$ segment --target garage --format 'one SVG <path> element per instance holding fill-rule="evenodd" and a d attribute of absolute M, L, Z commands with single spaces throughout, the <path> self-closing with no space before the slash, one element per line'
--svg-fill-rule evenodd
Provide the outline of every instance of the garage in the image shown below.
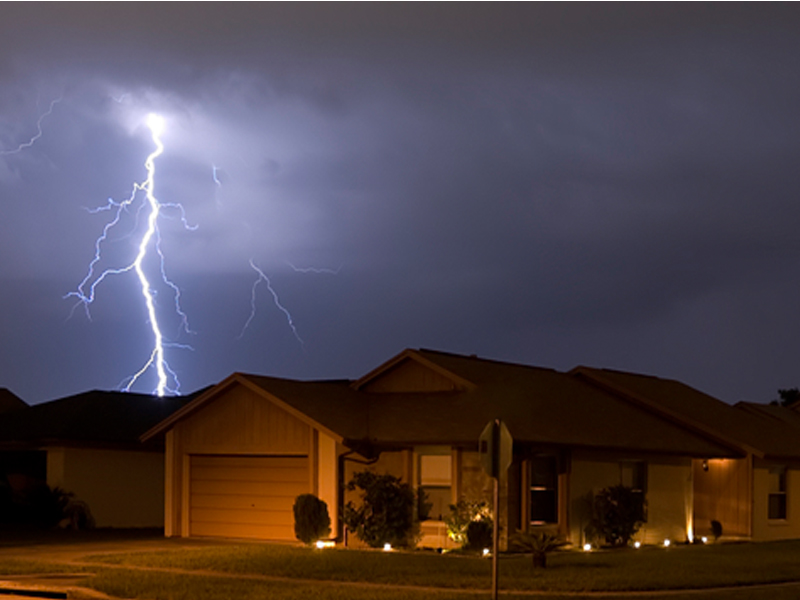
<path fill-rule="evenodd" d="M 293 505 L 297 496 L 310 491 L 310 462 L 307 456 L 272 456 L 190 455 L 189 531 L 192 536 L 263 539 L 268 540 L 295 540 L 294 528 Z"/>

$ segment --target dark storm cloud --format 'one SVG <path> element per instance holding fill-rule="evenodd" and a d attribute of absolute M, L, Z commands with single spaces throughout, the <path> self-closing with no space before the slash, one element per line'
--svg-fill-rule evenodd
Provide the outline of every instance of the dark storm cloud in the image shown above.
<path fill-rule="evenodd" d="M 161 225 L 167 272 L 183 289 L 182 301 L 196 335 L 180 334 L 176 317 L 164 316 L 169 338 L 195 348 L 169 355 L 187 391 L 239 370 L 300 377 L 357 376 L 406 346 L 424 346 L 562 368 L 582 363 L 642 371 L 684 380 L 727 400 L 770 400 L 777 388 L 798 385 L 792 340 L 800 325 L 795 304 L 800 255 L 797 237 L 800 145 L 797 9 L 789 5 L 492 4 L 372 5 L 198 3 L 187 7 L 157 4 L 47 5 L 46 11 L 8 2 L 0 10 L 0 152 L 12 149 L 36 133 L 36 122 L 53 99 L 60 98 L 34 147 L 0 157 L 0 276 L 5 292 L 1 324 L 0 382 L 32 402 L 94 387 L 111 388 L 142 365 L 150 344 L 134 281 L 117 278 L 99 290 L 90 321 L 63 296 L 82 280 L 108 215 L 84 210 L 124 198 L 143 175 L 143 160 L 153 148 L 141 119 L 150 110 L 167 116 L 166 151 L 156 164 L 161 201 L 181 202 L 196 231 L 185 230 L 174 212 Z M 267 272 L 305 343 L 301 346 L 262 284 L 258 289 L 258 312 L 245 334 L 237 338 L 250 313 L 251 258 Z M 134 246 L 120 229 L 113 250 L 122 256 Z M 338 272 L 297 272 L 307 266 Z"/>

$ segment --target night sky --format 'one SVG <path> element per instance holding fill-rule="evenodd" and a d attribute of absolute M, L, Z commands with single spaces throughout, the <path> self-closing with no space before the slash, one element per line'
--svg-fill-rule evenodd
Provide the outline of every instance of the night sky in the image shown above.
<path fill-rule="evenodd" d="M 158 223 L 165 273 L 178 288 L 191 333 L 181 329 L 173 289 L 153 279 L 156 309 L 181 390 L 188 393 L 238 371 L 304 379 L 358 377 L 407 347 L 422 347 L 562 369 L 582 364 L 673 377 L 729 402 L 775 400 L 778 388 L 800 386 L 800 11 L 795 5 L 484 4 L 404 5 L 153 3 L 2 3 L 0 11 L 0 382 L 31 404 L 93 389 L 116 389 L 146 363 L 154 343 L 138 280 L 131 270 L 99 283 L 87 312 L 75 296 L 107 223 L 116 208 L 147 175 L 145 161 L 155 148 L 144 119 L 151 111 L 164 116 L 164 153 L 155 160 L 155 194 L 164 207 Z M 95 271 L 131 264 L 147 217 L 138 199 L 108 231 Z M 255 312 L 247 327 L 256 272 L 251 261 L 270 279 L 255 286 Z M 141 393 L 156 389 L 152 370 L 132 388 Z M 152 252 L 143 264 L 156 277 L 160 267 Z"/>

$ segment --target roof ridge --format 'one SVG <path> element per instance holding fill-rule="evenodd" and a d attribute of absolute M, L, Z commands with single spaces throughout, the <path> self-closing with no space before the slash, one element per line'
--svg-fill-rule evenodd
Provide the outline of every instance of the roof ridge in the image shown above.
<path fill-rule="evenodd" d="M 420 348 L 415 351 L 422 353 L 429 353 L 461 359 L 468 360 L 473 360 L 482 362 L 514 367 L 518 367 L 535 370 L 549 371 L 559 373 L 565 373 L 551 367 L 547 367 L 503 360 L 483 357 L 476 354 L 471 354 L 467 355 L 449 352 L 424 348 Z"/>

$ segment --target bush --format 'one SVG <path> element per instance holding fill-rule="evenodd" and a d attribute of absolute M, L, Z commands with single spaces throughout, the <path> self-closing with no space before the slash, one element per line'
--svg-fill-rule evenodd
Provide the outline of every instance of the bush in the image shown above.
<path fill-rule="evenodd" d="M 294 528 L 297 539 L 309 545 L 323 538 L 327 538 L 331 532 L 331 521 L 326 503 L 312 494 L 302 494 L 296 498 L 293 508 L 294 514 Z"/>
<path fill-rule="evenodd" d="M 463 547 L 468 546 L 468 539 L 467 530 L 470 524 L 474 521 L 488 521 L 491 528 L 491 511 L 488 505 L 485 501 L 472 501 L 461 498 L 456 505 L 449 505 L 450 513 L 444 520 L 447 530 L 448 536 L 454 541 Z"/>
<path fill-rule="evenodd" d="M 400 479 L 391 475 L 377 475 L 367 471 L 355 474 L 347 486 L 347 491 L 361 490 L 361 502 L 357 508 L 351 501 L 344 508 L 343 520 L 350 530 L 371 547 L 381 547 L 388 543 L 394 546 L 412 546 L 418 531 L 418 522 L 414 515 L 414 508 L 416 499 L 414 491 L 408 483 L 402 483 Z"/>
<path fill-rule="evenodd" d="M 711 525 L 712 535 L 717 542 L 722 535 L 723 531 L 722 523 L 716 520 L 711 520 Z"/>
<path fill-rule="evenodd" d="M 645 501 L 642 495 L 623 485 L 618 485 L 601 490 L 593 499 L 593 515 L 590 528 L 595 533 L 613 547 L 620 547 L 627 546 L 630 540 L 644 521 Z"/>
<path fill-rule="evenodd" d="M 51 488 L 43 482 L 25 490 L 21 495 L 19 505 L 20 522 L 44 529 L 50 529 L 56 527 L 66 517 L 66 509 L 74 495 L 58 487 Z"/>
<path fill-rule="evenodd" d="M 468 525 L 466 531 L 466 548 L 470 550 L 481 550 L 485 548 L 491 548 L 493 545 L 493 522 L 490 518 L 471 521 Z"/>

